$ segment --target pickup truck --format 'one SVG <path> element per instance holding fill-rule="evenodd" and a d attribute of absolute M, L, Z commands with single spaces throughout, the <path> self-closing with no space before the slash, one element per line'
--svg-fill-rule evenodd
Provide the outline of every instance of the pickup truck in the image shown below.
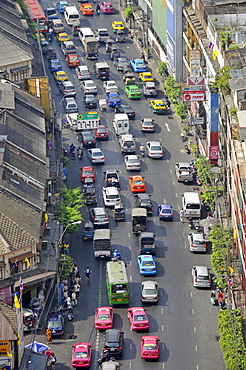
<path fill-rule="evenodd" d="M 178 180 L 178 182 L 192 182 L 193 180 L 193 173 L 192 169 L 189 164 L 190 163 L 183 162 L 179 162 L 175 164 L 175 173 Z"/>

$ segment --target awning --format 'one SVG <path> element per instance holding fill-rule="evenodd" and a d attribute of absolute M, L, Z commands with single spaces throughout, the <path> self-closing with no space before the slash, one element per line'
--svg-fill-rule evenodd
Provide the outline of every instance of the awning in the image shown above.
<path fill-rule="evenodd" d="M 6 265 L 6 264 L 4 261 L 0 261 L 0 267 L 5 267 Z"/>
<path fill-rule="evenodd" d="M 42 370 L 46 370 L 48 357 L 44 354 L 37 353 L 28 348 L 25 348 L 24 351 L 19 369 L 20 370 L 38 370 L 36 369 Z"/>
<path fill-rule="evenodd" d="M 11 73 L 16 73 L 22 71 L 29 70 L 29 66 L 27 65 L 25 66 L 23 66 L 11 69 L 10 70 Z"/>
<path fill-rule="evenodd" d="M 26 258 L 28 258 L 33 257 L 33 253 L 31 252 L 27 252 L 29 253 L 22 254 L 18 256 L 16 256 L 10 259 L 10 262 L 13 263 L 17 260 L 17 261 L 21 261 L 25 259 Z"/>
<path fill-rule="evenodd" d="M 23 273 L 22 278 L 22 282 L 24 286 L 24 289 L 28 286 L 36 284 L 46 279 L 48 279 L 53 277 L 56 275 L 56 271 L 50 271 L 48 272 L 42 273 L 25 278 Z M 19 280 L 14 283 L 14 289 L 15 289 L 20 286 L 20 282 Z"/>

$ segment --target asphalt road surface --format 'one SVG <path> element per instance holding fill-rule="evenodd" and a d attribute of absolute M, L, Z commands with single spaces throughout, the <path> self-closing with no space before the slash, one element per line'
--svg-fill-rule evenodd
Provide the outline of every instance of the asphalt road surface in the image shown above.
<path fill-rule="evenodd" d="M 225 368 L 217 336 L 217 309 L 210 304 L 210 291 L 192 288 L 191 269 L 194 265 L 210 265 L 210 250 L 205 255 L 189 253 L 187 237 L 189 231 L 188 223 L 181 224 L 179 220 L 179 212 L 181 205 L 181 196 L 184 191 L 192 190 L 194 185 L 187 185 L 177 182 L 174 172 L 174 164 L 181 160 L 190 161 L 190 156 L 186 154 L 179 136 L 180 132 L 179 121 L 172 111 L 168 115 L 160 116 L 153 115 L 149 108 L 148 99 L 143 97 L 140 101 L 131 101 L 125 96 L 121 72 L 117 71 L 102 45 L 98 61 L 107 61 L 111 70 L 111 79 L 118 83 L 123 102 L 130 104 L 137 114 L 135 121 L 130 121 L 130 131 L 134 136 L 139 154 L 139 146 L 149 140 L 161 140 L 166 152 L 162 160 L 156 160 L 145 157 L 141 162 L 141 172 L 147 183 L 147 192 L 152 194 L 154 209 L 153 216 L 148 218 L 148 229 L 156 234 L 157 252 L 156 256 L 157 268 L 157 275 L 150 279 L 158 282 L 160 298 L 158 304 L 145 305 L 150 322 L 149 334 L 158 335 L 161 342 L 160 360 L 156 362 L 148 362 L 140 358 L 140 339 L 142 334 L 131 331 L 127 316 L 127 307 L 115 307 L 114 327 L 123 329 L 125 337 L 123 358 L 120 362 L 124 370 L 140 369 L 195 370 L 221 370 Z M 76 234 L 72 235 L 70 253 L 79 266 L 81 276 L 87 265 L 92 270 L 91 283 L 87 285 L 83 275 L 81 291 L 77 306 L 74 310 L 75 316 L 73 322 L 66 322 L 65 329 L 67 333 L 73 333 L 78 337 L 74 340 L 66 339 L 66 335 L 53 341 L 51 347 L 58 357 L 57 369 L 64 370 L 71 368 L 71 345 L 77 342 L 90 342 L 93 346 L 92 369 L 98 369 L 97 360 L 102 352 L 104 335 L 94 330 L 94 310 L 99 306 L 108 305 L 105 281 L 105 260 L 96 260 L 93 256 L 92 242 L 82 242 L 82 226 Z M 137 264 L 138 246 L 138 238 L 131 233 L 130 211 L 134 204 L 134 198 L 129 188 L 128 177 L 132 174 L 126 171 L 122 155 L 119 148 L 118 139 L 113 130 L 112 123 L 114 112 L 113 108 L 107 108 L 106 114 L 100 112 L 101 124 L 107 124 L 110 132 L 109 141 L 97 142 L 97 147 L 102 148 L 106 158 L 105 165 L 95 165 L 98 206 L 103 206 L 102 192 L 103 180 L 102 173 L 107 169 L 116 169 L 120 172 L 121 186 L 121 197 L 126 209 L 126 221 L 119 223 L 114 222 L 111 209 L 109 215 L 113 249 L 117 248 L 126 263 L 131 292 L 130 307 L 141 306 L 140 285 L 147 278 L 140 276 Z M 81 13 L 81 27 L 91 27 L 94 31 L 99 27 L 106 27 L 111 33 L 111 21 L 122 19 L 118 12 L 114 15 L 103 15 L 85 18 Z M 81 113 L 85 112 L 78 80 L 73 69 L 69 68 L 61 51 L 58 42 L 54 39 L 53 44 L 66 72 L 77 89 L 76 99 Z M 75 159 L 68 168 L 67 187 L 81 187 L 79 167 L 89 164 L 85 148 L 83 161 Z M 165 201 L 173 206 L 174 218 L 173 222 L 161 222 L 157 216 L 157 205 Z M 56 105 L 59 117 L 64 114 L 62 99 L 53 77 L 47 67 L 52 95 Z M 128 37 L 126 43 L 119 45 L 122 55 L 131 59 L 140 57 L 140 52 Z M 143 117 L 154 117 L 157 126 L 156 133 L 141 133 L 139 120 Z M 63 145 L 68 146 L 73 142 L 75 146 L 79 144 L 75 135 L 68 127 L 63 130 Z M 95 62 L 84 59 L 80 39 L 70 36 L 78 49 L 82 64 L 88 65 L 91 73 Z M 98 99 L 105 97 L 101 79 L 96 81 L 94 72 L 92 78 L 98 86 Z M 85 220 L 89 218 L 88 206 L 84 206 L 81 211 Z M 43 8 L 55 6 L 56 3 L 41 1 Z M 71 30 L 64 21 L 65 28 L 71 36 Z M 71 5 L 75 4 L 79 10 L 79 3 L 70 1 Z M 159 90 L 158 99 L 164 94 Z M 117 7 L 117 1 L 113 5 Z"/>

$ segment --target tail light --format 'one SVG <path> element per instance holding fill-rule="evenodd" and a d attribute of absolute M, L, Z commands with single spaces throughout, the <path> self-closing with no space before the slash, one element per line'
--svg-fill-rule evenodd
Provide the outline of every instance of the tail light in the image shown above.
<path fill-rule="evenodd" d="M 121 350 L 122 348 L 123 347 L 118 347 L 117 350 Z"/>
<path fill-rule="evenodd" d="M 191 245 L 192 249 L 194 246 L 193 242 Z"/>
<path fill-rule="evenodd" d="M 203 244 L 204 248 L 206 248 L 206 244 L 207 243 Z"/>
<path fill-rule="evenodd" d="M 195 279 L 195 282 L 199 281 L 197 280 L 199 279 Z"/>

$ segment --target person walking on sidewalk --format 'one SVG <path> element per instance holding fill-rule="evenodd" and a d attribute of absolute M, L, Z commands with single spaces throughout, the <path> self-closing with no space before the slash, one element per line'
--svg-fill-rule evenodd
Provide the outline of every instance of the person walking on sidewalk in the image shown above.
<path fill-rule="evenodd" d="M 53 343 L 52 342 L 52 329 L 50 328 L 49 327 L 46 331 L 46 336 L 48 341 L 47 344 Z"/>
<path fill-rule="evenodd" d="M 74 287 L 74 288 L 76 295 L 77 299 L 79 297 L 80 289 L 80 285 L 76 283 Z"/>
<path fill-rule="evenodd" d="M 57 361 L 56 357 L 53 351 L 52 354 L 50 358 L 51 365 L 51 369 L 54 370 L 55 370 L 55 364 Z"/>
<path fill-rule="evenodd" d="M 184 216 L 185 214 L 183 208 L 180 210 L 180 220 L 183 224 L 184 222 Z"/>

